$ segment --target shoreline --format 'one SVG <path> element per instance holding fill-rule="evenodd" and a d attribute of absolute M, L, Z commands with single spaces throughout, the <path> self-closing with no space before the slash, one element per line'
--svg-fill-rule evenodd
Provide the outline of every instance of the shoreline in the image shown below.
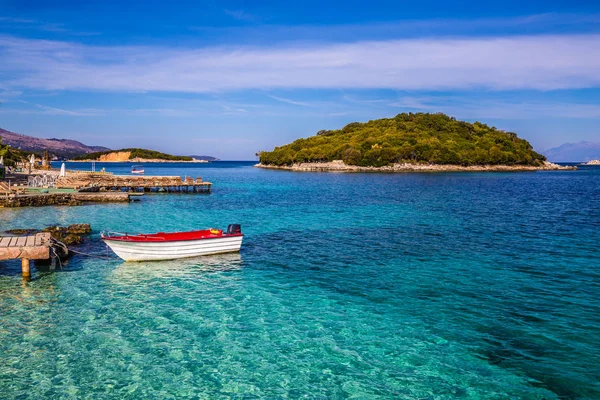
<path fill-rule="evenodd" d="M 182 160 L 172 160 L 150 159 L 131 159 L 127 160 L 68 160 L 62 162 L 77 163 L 89 163 L 93 162 L 106 163 L 209 163 L 212 161 L 202 160 L 192 160 L 188 161 Z"/>
<path fill-rule="evenodd" d="M 302 172 L 513 172 L 536 171 L 570 171 L 577 170 L 577 166 L 562 166 L 554 163 L 546 162 L 540 166 L 526 166 L 492 165 L 465 166 L 453 165 L 421 164 L 412 164 L 406 163 L 389 166 L 379 167 L 367 167 L 347 165 L 340 160 L 330 162 L 308 163 L 298 163 L 288 166 L 283 166 L 267 165 L 259 163 L 253 166 L 259 168 L 284 170 Z"/>

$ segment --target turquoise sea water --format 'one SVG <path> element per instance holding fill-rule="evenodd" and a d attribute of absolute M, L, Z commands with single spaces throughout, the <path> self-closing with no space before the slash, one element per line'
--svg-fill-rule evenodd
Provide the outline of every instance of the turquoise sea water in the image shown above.
<path fill-rule="evenodd" d="M 77 256 L 56 273 L 34 271 L 33 282 L 22 283 L 18 262 L 0 265 L 0 397 L 8 399 L 224 399 L 228 398 L 449 399 L 600 399 L 600 167 L 583 167 L 577 172 L 374 174 L 297 173 L 254 169 L 250 163 L 214 163 L 206 165 L 174 164 L 146 164 L 146 174 L 200 176 L 215 183 L 212 195 L 147 195 L 138 203 L 46 208 L 0 209 L 0 229 L 89 222 L 94 228 L 93 238 L 79 250 L 97 254 L 107 254 L 98 237 L 101 230 L 148 232 L 192 229 L 241 223 L 246 235 L 241 253 L 181 261 L 125 264 L 113 256 L 108 260 Z M 108 164 L 109 171 L 128 172 L 129 164 Z"/>

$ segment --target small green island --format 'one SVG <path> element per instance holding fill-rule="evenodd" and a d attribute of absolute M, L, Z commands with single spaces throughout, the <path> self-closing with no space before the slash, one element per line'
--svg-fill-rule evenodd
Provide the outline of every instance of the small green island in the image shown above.
<path fill-rule="evenodd" d="M 89 153 L 73 158 L 73 161 L 90 161 L 113 162 L 146 162 L 150 161 L 167 162 L 193 162 L 198 160 L 188 156 L 177 156 L 156 151 L 139 148 L 126 148 L 128 149 L 113 150 Z"/>
<path fill-rule="evenodd" d="M 393 118 L 373 120 L 365 123 L 353 122 L 338 130 L 321 130 L 313 137 L 299 139 L 289 144 L 276 148 L 272 151 L 258 152 L 260 162 L 257 167 L 313 171 L 365 171 L 448 170 L 526 170 L 549 169 L 576 169 L 547 162 L 544 156 L 534 151 L 530 143 L 518 137 L 516 133 L 503 131 L 479 122 L 469 123 L 441 113 L 402 113 Z"/>

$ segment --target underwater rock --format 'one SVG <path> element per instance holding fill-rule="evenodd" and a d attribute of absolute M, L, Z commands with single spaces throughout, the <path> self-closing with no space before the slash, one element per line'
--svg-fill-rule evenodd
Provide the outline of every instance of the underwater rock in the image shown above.
<path fill-rule="evenodd" d="M 87 234 L 91 233 L 92 230 L 90 224 L 72 224 L 67 227 L 67 232 L 70 234 L 79 234 L 79 235 L 83 234 Z"/>
<path fill-rule="evenodd" d="M 43 229 L 42 232 L 49 232 L 53 238 L 62 242 L 67 245 L 80 244 L 83 240 L 83 235 L 87 235 L 91 232 L 91 228 L 89 224 L 74 224 L 67 227 L 55 226 L 51 226 Z"/>
<path fill-rule="evenodd" d="M 5 231 L 7 233 L 13 235 L 28 235 L 33 234 L 38 232 L 38 230 L 34 229 L 14 229 Z"/>

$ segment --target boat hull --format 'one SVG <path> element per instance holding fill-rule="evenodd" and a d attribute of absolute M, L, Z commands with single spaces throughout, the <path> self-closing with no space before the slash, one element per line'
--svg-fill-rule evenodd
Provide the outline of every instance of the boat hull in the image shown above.
<path fill-rule="evenodd" d="M 194 257 L 234 252 L 240 251 L 243 238 L 242 234 L 235 236 L 226 236 L 194 240 L 159 242 L 139 242 L 116 240 L 110 240 L 104 239 L 104 242 L 121 258 L 126 261 L 138 261 L 169 260 Z"/>

